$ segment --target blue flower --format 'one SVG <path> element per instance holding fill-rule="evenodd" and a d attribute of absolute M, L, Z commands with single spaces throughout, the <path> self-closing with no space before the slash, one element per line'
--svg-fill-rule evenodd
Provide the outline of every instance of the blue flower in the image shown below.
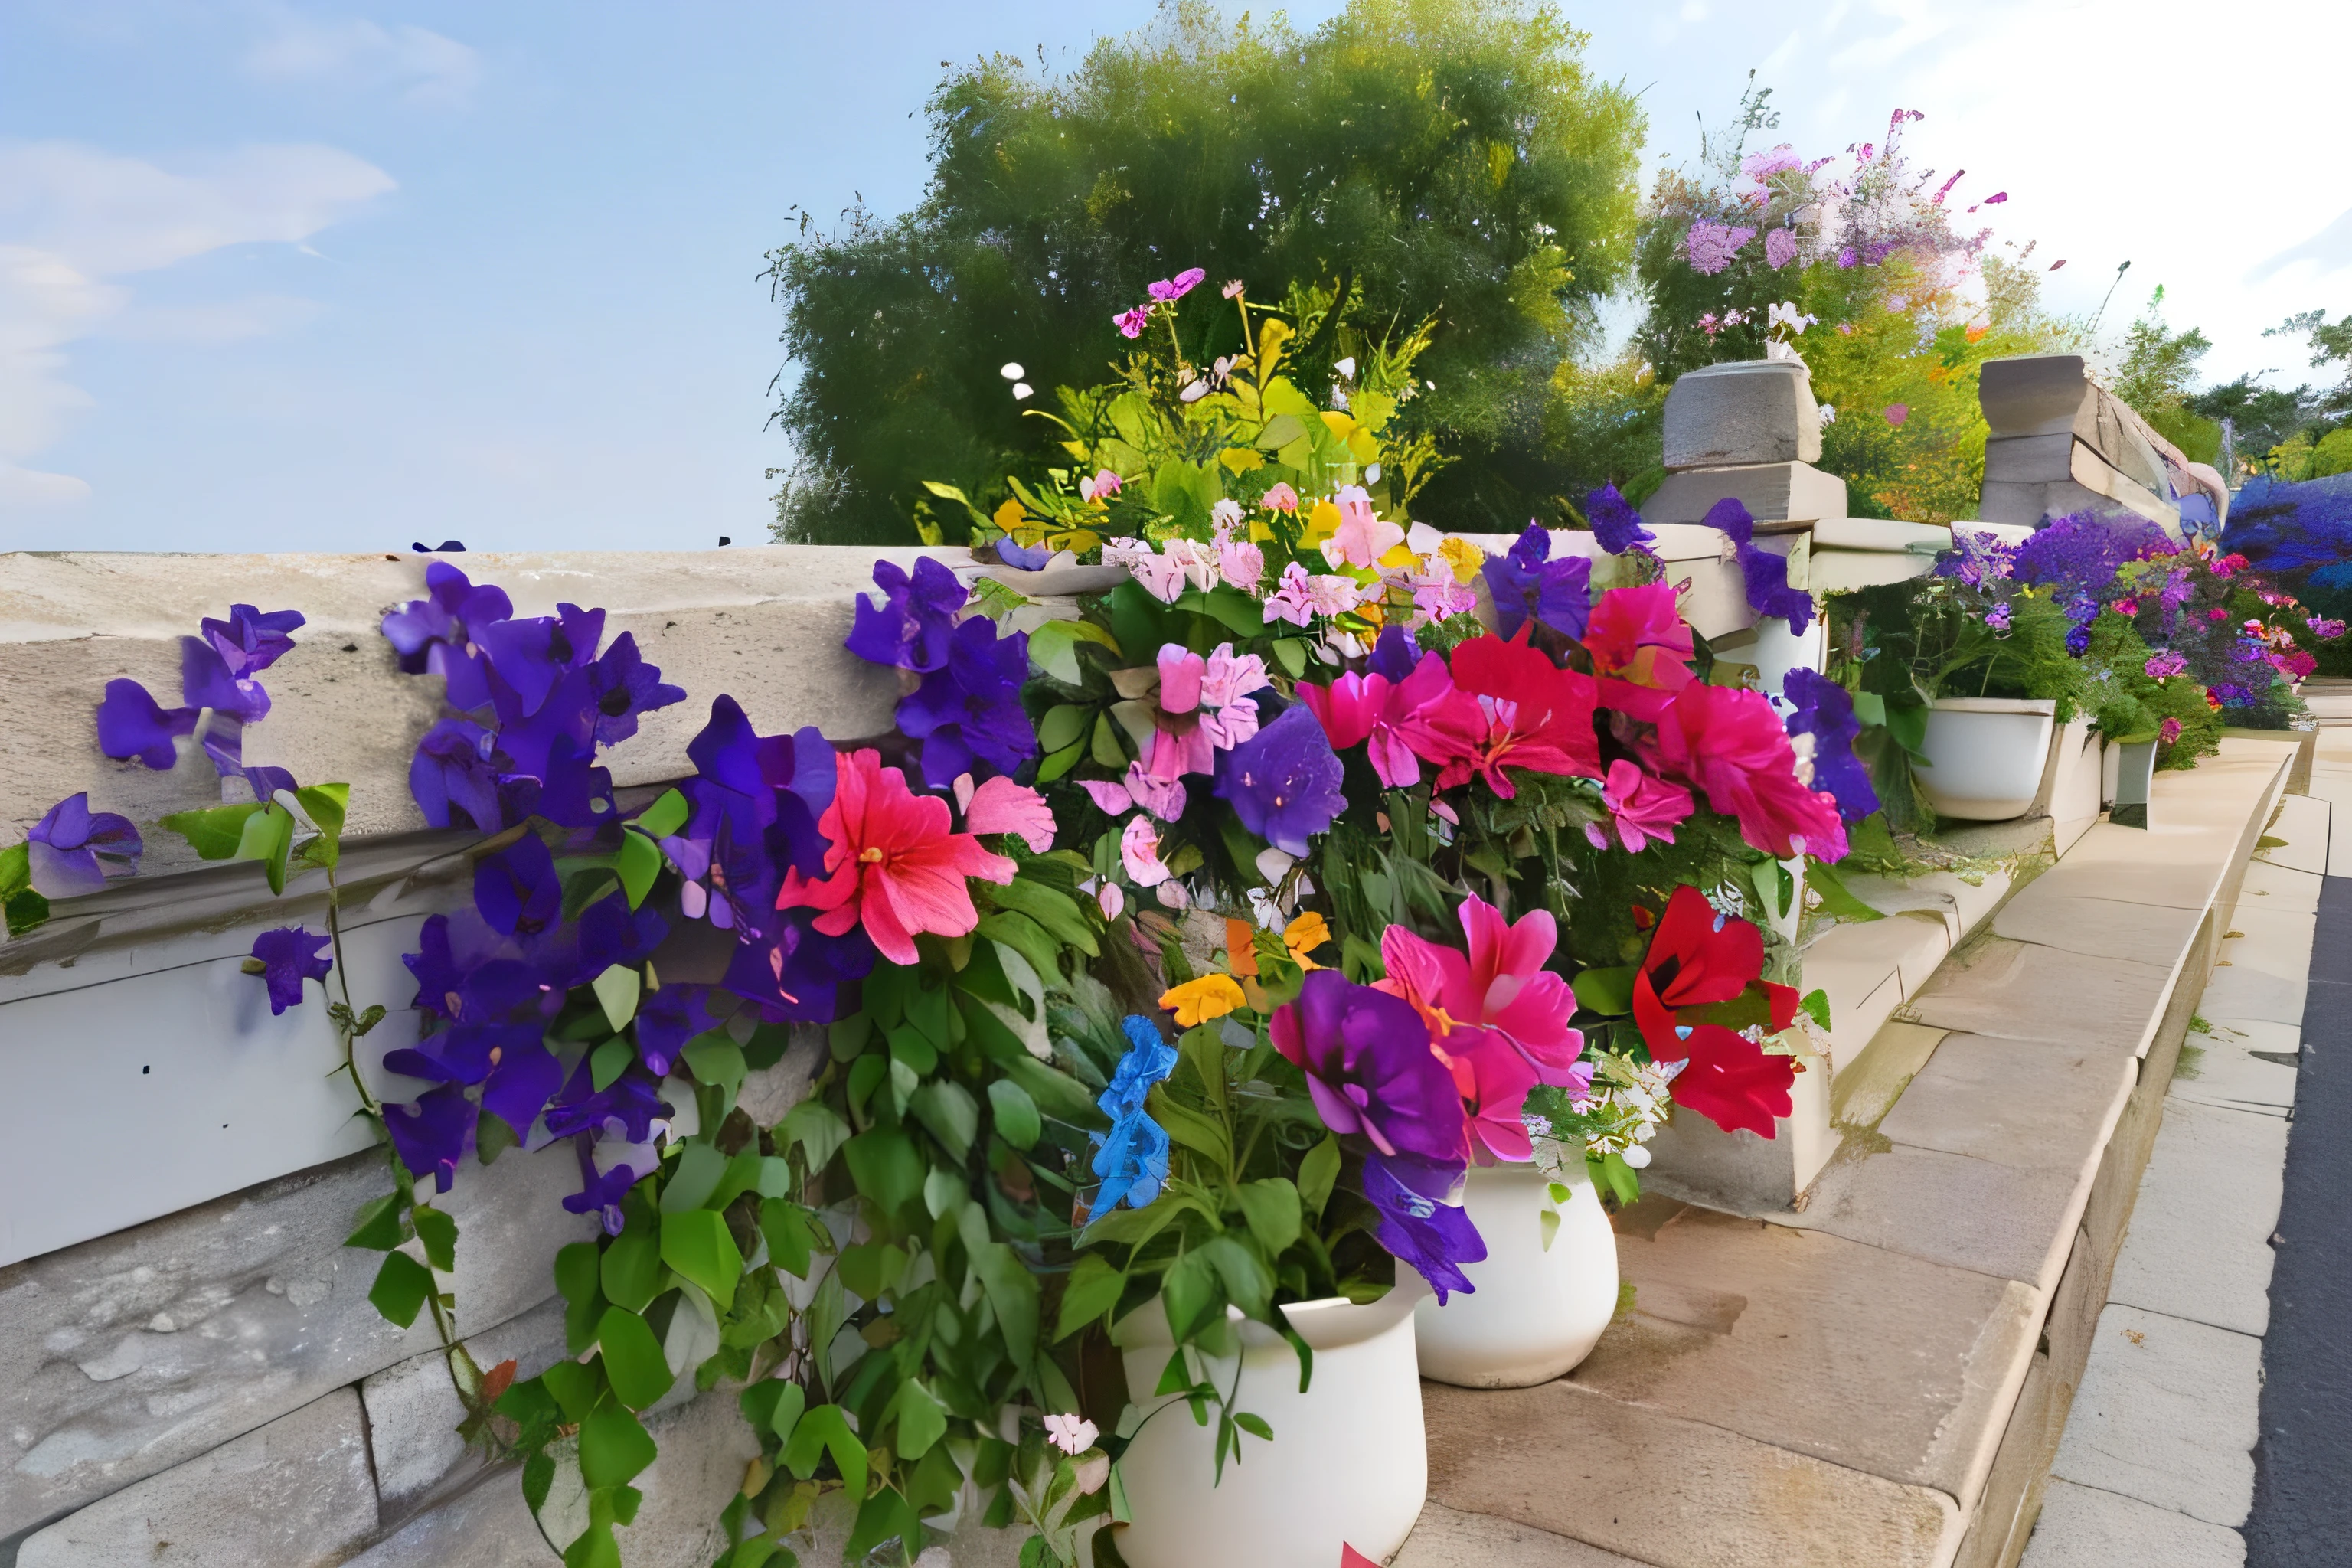
<path fill-rule="evenodd" d="M 1784 618 L 1792 633 L 1801 633 L 1808 627 L 1815 611 L 1810 593 L 1790 587 L 1787 578 L 1788 559 L 1756 546 L 1753 542 L 1754 519 L 1737 497 L 1725 497 L 1711 508 L 1702 522 L 1727 533 L 1735 542 L 1737 561 L 1742 572 L 1746 598 L 1758 616 Z"/>
<path fill-rule="evenodd" d="M 1003 563 L 1019 570 L 1040 571 L 1055 553 L 1042 542 L 1037 545 L 1024 548 L 1008 536 L 997 541 L 995 547 L 998 558 Z"/>
<path fill-rule="evenodd" d="M 1464 1209 L 1446 1201 L 1465 1168 L 1465 1162 L 1432 1160 L 1408 1153 L 1383 1155 L 1376 1151 L 1366 1157 L 1362 1178 L 1364 1195 L 1381 1217 L 1374 1237 L 1392 1256 L 1423 1274 L 1443 1306 L 1450 1292 L 1475 1293 L 1461 1265 L 1482 1260 L 1488 1255 L 1482 1237 Z"/>
<path fill-rule="evenodd" d="M 1104 1184 L 1096 1205 L 1097 1213 L 1123 1205 L 1139 1208 L 1155 1201 L 1169 1173 L 1171 1149 L 1168 1132 L 1144 1110 L 1150 1089 L 1171 1075 L 1179 1058 L 1176 1048 L 1164 1040 L 1150 1019 L 1130 1015 L 1121 1024 L 1130 1044 L 1097 1104 L 1114 1121 L 1109 1133 L 1093 1135 L 1098 1146 L 1091 1168 Z"/>
<path fill-rule="evenodd" d="M 1488 557 L 1482 569 L 1495 605 L 1500 635 L 1512 637 L 1530 617 L 1572 639 L 1582 637 L 1591 611 L 1591 562 L 1579 554 L 1556 561 L 1550 559 L 1551 541 L 1548 531 L 1532 521 L 1506 554 Z"/>
<path fill-rule="evenodd" d="M 46 898 L 59 899 L 100 891 L 110 873 L 131 874 L 143 847 L 142 837 L 129 819 L 117 814 L 90 812 L 86 791 L 54 805 L 27 833 L 29 875 L 33 889 Z"/>
<path fill-rule="evenodd" d="M 877 561 L 873 569 L 873 582 L 885 592 L 886 602 L 879 609 L 862 595 L 856 602 L 853 629 L 844 647 L 869 662 L 908 668 L 925 674 L 947 664 L 955 613 L 964 605 L 969 593 L 950 569 L 931 557 L 919 557 L 911 576 L 892 561 Z"/>
<path fill-rule="evenodd" d="M 954 629 L 945 667 L 925 675 L 918 690 L 900 700 L 896 716 L 901 732 L 921 742 L 921 768 L 926 783 L 935 789 L 949 787 L 961 773 L 1013 773 L 1037 751 L 1034 729 L 1019 698 L 1028 672 L 1027 634 L 1014 633 L 1000 637 L 992 620 L 975 616 Z"/>
<path fill-rule="evenodd" d="M 1587 516 L 1601 548 L 1609 554 L 1622 554 L 1636 545 L 1655 542 L 1656 536 L 1646 529 L 1638 511 L 1623 498 L 1612 482 L 1589 493 L 1587 500 Z"/>
<path fill-rule="evenodd" d="M 1219 775 L 1214 793 L 1230 803 L 1244 826 L 1255 835 L 1296 858 L 1307 857 L 1309 837 L 1324 832 L 1349 804 L 1341 789 L 1345 771 L 1318 721 L 1305 704 L 1293 705 L 1240 745 L 1218 755 Z"/>
<path fill-rule="evenodd" d="M 1853 743 L 1861 732 L 1852 697 L 1843 686 L 1811 669 L 1799 668 L 1787 672 L 1782 692 L 1794 707 L 1786 726 L 1790 734 L 1814 737 L 1812 785 L 1817 790 L 1826 790 L 1836 798 L 1841 816 L 1849 823 L 1860 821 L 1881 807 L 1867 770 L 1853 753 Z"/>
<path fill-rule="evenodd" d="M 267 931 L 255 939 L 245 969 L 264 978 L 273 1016 L 280 1015 L 289 1007 L 301 1004 L 304 980 L 324 981 L 332 968 L 332 959 L 325 954 L 331 939 L 328 934 L 312 933 L 299 926 Z"/>
<path fill-rule="evenodd" d="M 415 1177 L 434 1176 L 439 1193 L 450 1190 L 458 1161 L 472 1140 L 478 1111 L 457 1084 L 450 1083 L 426 1092 L 412 1104 L 387 1103 L 383 1107 L 386 1128 L 399 1158 Z"/>

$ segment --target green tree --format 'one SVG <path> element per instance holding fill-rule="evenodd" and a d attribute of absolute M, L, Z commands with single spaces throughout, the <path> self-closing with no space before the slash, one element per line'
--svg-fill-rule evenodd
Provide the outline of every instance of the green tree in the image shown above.
<path fill-rule="evenodd" d="M 1303 385 L 1328 383 L 1342 324 L 1371 338 L 1439 319 L 1410 420 L 1457 458 L 1424 496 L 1423 510 L 1464 529 L 1523 523 L 1527 499 L 1559 488 L 1542 437 L 1551 377 L 1630 263 L 1642 119 L 1630 93 L 1592 80 L 1580 56 L 1585 39 L 1549 6 L 1515 0 L 1361 0 L 1309 36 L 1276 22 L 1227 21 L 1198 0 L 1181 0 L 1139 34 L 1099 41 L 1072 75 L 1046 78 L 1003 54 L 948 75 L 929 105 L 934 175 L 924 204 L 894 220 L 855 210 L 838 234 L 803 234 L 771 258 L 793 377 L 776 415 L 802 456 L 779 499 L 778 537 L 826 542 L 909 540 L 923 480 L 951 482 L 988 507 L 1005 494 L 1004 474 L 1047 467 L 1055 431 L 1030 419 L 1003 366 L 1038 390 L 1106 383 L 1123 347 L 1110 319 L 1143 300 L 1146 283 L 1199 265 L 1215 283 L 1241 278 L 1255 299 L 1281 299 L 1293 284 L 1329 286 L 1353 303 L 1291 360 Z M 1237 340 L 1185 345 L 1203 362 L 1237 346 Z"/>

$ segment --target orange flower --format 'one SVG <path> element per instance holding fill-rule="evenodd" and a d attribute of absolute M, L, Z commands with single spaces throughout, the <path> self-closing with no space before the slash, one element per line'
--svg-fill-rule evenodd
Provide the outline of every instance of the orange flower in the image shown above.
<path fill-rule="evenodd" d="M 1229 974 L 1211 973 L 1171 988 L 1158 1000 L 1160 1007 L 1172 1011 L 1179 1026 L 1189 1028 L 1234 1012 L 1244 1005 L 1245 998 L 1241 985 Z"/>

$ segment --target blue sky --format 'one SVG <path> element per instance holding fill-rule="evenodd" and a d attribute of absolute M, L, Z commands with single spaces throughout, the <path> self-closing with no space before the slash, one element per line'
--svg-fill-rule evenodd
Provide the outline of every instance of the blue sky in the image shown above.
<path fill-rule="evenodd" d="M 766 421 L 779 320 L 758 274 L 798 204 L 826 222 L 857 195 L 886 214 L 912 205 L 926 175 L 920 106 L 947 62 L 1001 48 L 1066 64 L 1096 35 L 1149 20 L 1142 0 L 946 4 L 310 4 L 286 0 L 11 0 L 0 13 L 0 549 L 267 550 L 395 548 L 455 535 L 477 548 L 693 547 L 764 537 L 772 468 L 792 455 Z M 2010 191 L 2003 232 L 2040 239 L 2057 304 L 2087 310 L 2124 258 L 2135 262 L 2110 321 L 2166 282 L 2172 321 L 2200 322 L 2220 342 L 2209 369 L 2303 371 L 2301 353 L 2259 332 L 2294 310 L 2352 308 L 2352 174 L 2336 158 L 2325 52 L 2281 47 L 2337 25 L 2302 0 L 2238 5 L 2224 34 L 2208 10 L 2158 3 L 1680 3 L 1565 8 L 1591 35 L 1595 68 L 1644 92 L 1654 159 L 1680 160 L 1696 149 L 1695 110 L 1719 118 L 1755 66 L 1789 111 L 1776 137 L 1820 153 L 1880 135 L 1892 106 L 1927 110 L 1910 142 L 1922 163 L 1970 168 L 1963 192 Z M 1308 26 L 1337 5 L 1292 6 Z"/>

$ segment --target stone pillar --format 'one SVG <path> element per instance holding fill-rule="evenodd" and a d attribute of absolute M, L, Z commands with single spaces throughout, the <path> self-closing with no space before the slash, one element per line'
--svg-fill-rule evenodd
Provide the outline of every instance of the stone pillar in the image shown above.
<path fill-rule="evenodd" d="M 2200 520 L 2210 510 L 2216 527 L 2228 496 L 2210 468 L 2211 481 L 2130 408 L 2091 379 L 2081 355 L 2038 355 L 1987 361 L 1980 371 L 1980 403 L 1989 427 L 1979 517 L 1989 522 L 2037 525 L 2047 518 L 2086 510 L 2154 521 L 2177 541 L 2182 537 L 2182 498 L 2203 498 L 2192 510 Z"/>

